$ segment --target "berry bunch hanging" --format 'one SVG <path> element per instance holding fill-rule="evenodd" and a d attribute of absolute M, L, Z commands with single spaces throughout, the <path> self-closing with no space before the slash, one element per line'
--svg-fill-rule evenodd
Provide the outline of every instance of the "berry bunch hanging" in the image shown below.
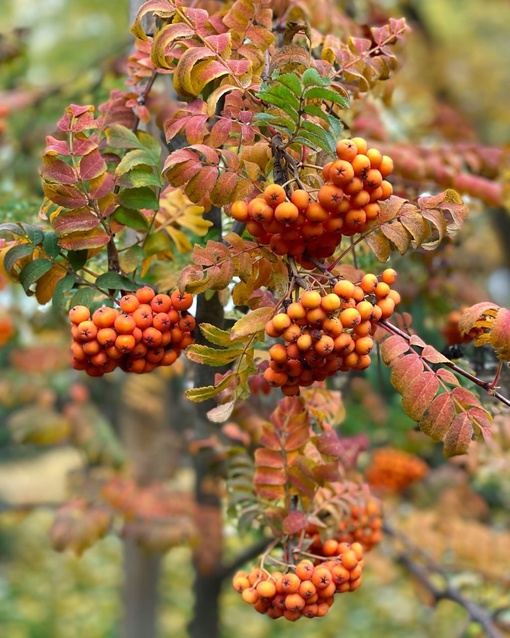
<path fill-rule="evenodd" d="M 79 305 L 72 308 L 69 312 L 73 342 L 71 347 L 72 355 L 72 364 L 75 369 L 84 370 L 90 376 L 101 376 L 119 367 L 125 372 L 142 373 L 151 372 L 155 367 L 172 365 L 187 346 L 194 342 L 195 319 L 188 311 L 194 301 L 192 295 L 175 290 L 169 295 L 163 293 L 157 294 L 150 286 L 143 286 L 134 293 L 125 295 L 118 301 L 119 309 L 108 306 L 101 306 L 92 315 L 88 307 Z"/>
<path fill-rule="evenodd" d="M 333 285 L 329 293 L 322 290 L 305 290 L 298 300 L 287 305 L 283 311 L 276 314 L 266 325 L 266 333 L 270 338 L 283 338 L 283 343 L 276 343 L 269 349 L 270 361 L 263 378 L 273 387 L 280 387 L 287 396 L 298 395 L 300 387 L 310 386 L 316 381 L 322 381 L 340 371 L 363 370 L 371 364 L 370 353 L 374 345 L 373 335 L 379 321 L 389 317 L 400 300 L 399 293 L 389 287 L 397 278 L 394 270 L 386 269 L 379 278 L 373 274 L 365 274 L 359 284 L 343 279 Z"/>
<path fill-rule="evenodd" d="M 283 617 L 291 621 L 295 621 L 302 617 L 312 618 L 326 615 L 333 603 L 335 595 L 356 590 L 361 584 L 361 577 L 363 566 L 363 549 L 360 543 L 337 543 L 336 553 L 326 560 L 318 558 L 313 560 L 306 558 L 294 565 L 288 566 L 285 572 L 279 571 L 272 572 L 256 567 L 249 572 L 241 571 L 236 573 L 232 581 L 234 589 L 241 594 L 244 601 L 252 605 L 260 614 L 267 614 L 270 618 L 277 619 Z"/>
<path fill-rule="evenodd" d="M 316 199 L 311 198 L 309 192 L 303 189 L 294 190 L 288 199 L 285 189 L 277 184 L 268 185 L 262 195 L 250 201 L 237 200 L 231 207 L 231 214 L 237 221 L 246 222 L 246 229 L 262 244 L 268 245 L 277 255 L 292 255 L 304 268 L 314 268 L 310 259 L 325 258 L 332 256 L 342 237 L 364 232 L 380 213 L 379 202 L 391 196 L 393 189 L 387 178 L 393 170 L 393 163 L 390 157 L 382 154 L 375 148 L 368 148 L 367 143 L 363 138 L 341 139 L 336 146 L 337 160 L 327 163 L 323 168 L 324 183 L 317 192 Z"/>

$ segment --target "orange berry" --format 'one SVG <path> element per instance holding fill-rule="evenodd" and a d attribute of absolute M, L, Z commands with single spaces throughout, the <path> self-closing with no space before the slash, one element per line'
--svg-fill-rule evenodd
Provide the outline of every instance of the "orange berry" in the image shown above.
<path fill-rule="evenodd" d="M 151 302 L 155 295 L 155 291 L 149 286 L 143 286 L 134 293 L 141 304 L 147 304 Z"/>
<path fill-rule="evenodd" d="M 149 347 L 153 348 L 158 347 L 161 343 L 162 339 L 162 335 L 160 331 L 152 326 L 151 326 L 144 329 L 142 333 L 142 342 Z"/>
<path fill-rule="evenodd" d="M 331 183 L 326 183 L 319 189 L 318 196 L 318 200 L 322 207 L 329 211 L 336 211 L 344 198 L 344 193 L 343 189 L 336 185 Z"/>
<path fill-rule="evenodd" d="M 357 154 L 358 150 L 356 144 L 350 139 L 346 138 L 339 141 L 336 146 L 336 153 L 338 158 L 343 160 L 352 161 Z"/>
<path fill-rule="evenodd" d="M 85 321 L 89 320 L 90 316 L 90 310 L 86 306 L 80 305 L 72 307 L 69 311 L 69 318 L 73 324 L 77 325 Z"/>
<path fill-rule="evenodd" d="M 163 293 L 159 293 L 153 298 L 150 303 L 152 309 L 154 313 L 167 313 L 172 307 L 172 302 L 170 296 Z"/>
<path fill-rule="evenodd" d="M 361 207 L 356 209 L 350 209 L 348 213 L 344 216 L 344 234 L 348 234 L 346 233 L 348 226 L 356 232 L 361 232 L 361 227 L 365 224 L 366 220 L 366 215 L 365 211 Z"/>
<path fill-rule="evenodd" d="M 299 595 L 306 601 L 311 598 L 316 594 L 317 590 L 315 586 L 310 579 L 301 582 L 298 591 Z"/>
<path fill-rule="evenodd" d="M 373 202 L 363 206 L 367 221 L 372 221 L 378 218 L 380 214 L 380 206 L 377 202 Z"/>
<path fill-rule="evenodd" d="M 334 351 L 334 342 L 333 338 L 327 335 L 323 335 L 314 345 L 314 350 L 320 355 L 325 356 L 330 353 Z"/>
<path fill-rule="evenodd" d="M 331 579 L 331 582 L 325 587 L 321 589 L 318 589 L 318 595 L 319 599 L 323 599 L 326 603 L 327 601 L 326 599 L 332 598 L 336 592 L 336 585 Z"/>
<path fill-rule="evenodd" d="M 163 358 L 160 363 L 160 365 L 165 366 L 169 366 L 173 364 L 177 359 L 179 355 L 178 351 L 174 349 L 168 349 L 167 351 L 166 349 Z"/>
<path fill-rule="evenodd" d="M 307 310 L 310 309 L 319 308 L 321 304 L 321 296 L 318 291 L 310 290 L 305 290 L 302 294 L 300 298 L 300 302 Z"/>
<path fill-rule="evenodd" d="M 98 329 L 92 320 L 84 320 L 78 324 L 76 334 L 76 340 L 82 342 L 87 342 L 96 339 Z"/>
<path fill-rule="evenodd" d="M 124 295 L 120 300 L 119 305 L 123 313 L 131 313 L 135 311 L 139 307 L 140 303 L 139 299 L 133 294 Z"/>
<path fill-rule="evenodd" d="M 329 317 L 322 323 L 322 329 L 325 334 L 335 338 L 340 335 L 343 331 L 343 327 L 340 321 L 337 317 Z"/>
<path fill-rule="evenodd" d="M 325 181 L 330 181 L 330 170 L 333 163 L 333 161 L 329 161 L 331 162 L 328 162 L 323 166 L 322 173 L 323 176 Z"/>
<path fill-rule="evenodd" d="M 385 283 L 389 285 L 391 285 L 396 281 L 397 273 L 394 269 L 390 268 L 388 268 L 383 271 L 381 275 L 381 280 Z"/>
<path fill-rule="evenodd" d="M 257 594 L 262 598 L 273 598 L 276 594 L 276 587 L 274 581 L 270 580 L 260 581 L 256 586 Z"/>
<path fill-rule="evenodd" d="M 370 334 L 372 329 L 372 325 L 371 320 L 367 319 L 361 322 L 361 323 L 354 327 L 353 332 L 357 337 L 364 337 Z"/>
<path fill-rule="evenodd" d="M 108 328 L 113 326 L 115 320 L 118 315 L 118 311 L 110 307 L 106 306 L 102 306 L 95 311 L 92 317 L 92 319 L 95 324 L 99 329 L 104 328 Z"/>
<path fill-rule="evenodd" d="M 355 552 L 349 549 L 345 551 L 340 555 L 340 559 L 342 566 L 346 569 L 350 571 L 355 568 L 358 564 L 358 560 L 356 556 Z"/>
<path fill-rule="evenodd" d="M 383 298 L 378 300 L 376 304 L 381 309 L 382 313 L 382 318 L 385 319 L 391 316 L 393 312 L 395 307 L 395 303 L 392 298 L 388 296 L 389 297 Z"/>
<path fill-rule="evenodd" d="M 292 321 L 296 321 L 304 318 L 306 314 L 306 310 L 302 304 L 298 302 L 292 302 L 287 308 L 287 314 Z"/>
<path fill-rule="evenodd" d="M 269 349 L 269 353 L 271 357 L 271 359 L 277 363 L 281 364 L 285 364 L 288 360 L 288 356 L 286 347 L 282 344 L 275 344 Z"/>
<path fill-rule="evenodd" d="M 306 604 L 302 611 L 302 615 L 308 618 L 313 618 L 317 616 L 318 610 L 318 605 L 315 603 L 309 603 L 311 604 Z"/>
<path fill-rule="evenodd" d="M 248 211 L 248 204 L 243 200 L 236 200 L 232 205 L 230 211 L 231 215 L 236 221 L 243 222 L 247 222 L 249 218 Z"/>
<path fill-rule="evenodd" d="M 255 604 L 259 599 L 259 595 L 255 587 L 248 587 L 242 591 L 242 597 L 243 601 L 249 604 Z"/>
<path fill-rule="evenodd" d="M 288 610 L 295 611 L 299 611 L 304 608 L 305 604 L 305 600 L 297 593 L 291 593 L 286 596 L 285 601 L 285 605 Z"/>
<path fill-rule="evenodd" d="M 368 355 L 374 347 L 374 340 L 369 336 L 365 336 L 358 338 L 355 342 L 355 352 L 361 355 Z"/>
<path fill-rule="evenodd" d="M 369 190 L 373 190 L 377 188 L 381 185 L 383 179 L 380 171 L 375 168 L 372 168 L 367 171 L 364 179 L 365 185 Z"/>
<path fill-rule="evenodd" d="M 324 222 L 328 217 L 328 211 L 318 202 L 311 202 L 308 206 L 305 211 L 305 217 L 311 224 L 315 224 Z"/>
<path fill-rule="evenodd" d="M 335 345 L 335 352 L 336 352 L 343 356 L 353 352 L 355 347 L 355 343 L 352 337 L 349 333 L 344 332 L 334 339 Z"/>
<path fill-rule="evenodd" d="M 283 338 L 288 342 L 294 342 L 298 339 L 301 334 L 300 327 L 292 323 L 282 334 Z"/>
<path fill-rule="evenodd" d="M 234 589 L 239 593 L 241 593 L 250 586 L 249 580 L 248 580 L 246 572 L 237 572 L 234 576 L 232 580 L 232 584 Z"/>
<path fill-rule="evenodd" d="M 372 168 L 377 169 L 380 165 L 382 161 L 382 157 L 383 157 L 381 153 L 378 149 L 373 148 L 369 148 L 365 153 L 370 160 Z"/>
<path fill-rule="evenodd" d="M 286 198 L 286 193 L 283 187 L 278 184 L 271 184 L 266 187 L 263 194 L 265 202 L 275 208 L 280 204 L 284 202 Z"/>
<path fill-rule="evenodd" d="M 365 139 L 361 137 L 353 137 L 355 138 L 351 138 L 351 142 L 356 146 L 358 153 L 359 154 L 366 154 L 368 147 L 367 143 Z"/>
<path fill-rule="evenodd" d="M 323 542 L 322 549 L 322 554 L 325 556 L 336 556 L 338 548 L 338 540 L 331 538 Z"/>
<path fill-rule="evenodd" d="M 105 351 L 108 356 L 111 360 L 117 360 L 122 358 L 124 353 L 120 352 L 114 345 L 112 346 L 106 346 Z"/>
<path fill-rule="evenodd" d="M 387 297 L 390 291 L 390 286 L 386 283 L 382 281 L 377 284 L 375 291 L 376 296 L 380 298 L 382 298 Z"/>
<path fill-rule="evenodd" d="M 284 331 L 290 326 L 292 322 L 289 316 L 285 313 L 278 313 L 272 318 L 272 322 L 275 330 L 280 334 Z"/>
<path fill-rule="evenodd" d="M 342 186 L 346 185 L 353 179 L 354 175 L 354 171 L 353 167 L 351 163 L 345 160 L 340 159 L 333 162 L 330 168 L 330 179 L 334 184 L 338 186 Z"/>
<path fill-rule="evenodd" d="M 392 158 L 383 154 L 381 162 L 378 168 L 384 178 L 393 172 L 394 164 Z"/>
<path fill-rule="evenodd" d="M 366 190 L 362 189 L 357 193 L 351 196 L 350 203 L 353 209 L 361 209 L 370 203 L 370 193 Z M 366 218 L 366 212 L 365 214 L 365 220 Z"/>
<path fill-rule="evenodd" d="M 298 189 L 293 191 L 290 198 L 292 203 L 300 210 L 304 210 L 308 205 L 310 200 L 309 193 L 302 189 Z"/>
<path fill-rule="evenodd" d="M 297 206 L 291 202 L 284 202 L 279 204 L 274 211 L 274 215 L 277 221 L 284 223 L 290 224 L 296 221 L 299 215 L 299 211 Z"/>
<path fill-rule="evenodd" d="M 292 622 L 294 622 L 300 618 L 301 616 L 301 612 L 287 609 L 286 608 L 283 612 L 284 617 L 288 620 Z"/>
<path fill-rule="evenodd" d="M 98 330 L 96 338 L 99 344 L 104 347 L 108 347 L 114 345 L 117 337 L 117 332 L 113 328 L 107 327 L 109 328 L 102 328 Z"/>
<path fill-rule="evenodd" d="M 288 379 L 288 375 L 284 372 L 280 372 L 273 370 L 269 367 L 263 373 L 264 378 L 268 383 L 272 387 L 279 387 L 285 384 Z"/>
<path fill-rule="evenodd" d="M 301 334 L 296 341 L 297 346 L 301 351 L 305 351 L 309 350 L 312 346 L 313 342 L 312 338 L 310 334 Z"/>
<path fill-rule="evenodd" d="M 383 180 L 381 184 L 382 194 L 379 199 L 382 200 L 388 199 L 393 193 L 393 187 L 391 183 L 386 180 Z"/>
<path fill-rule="evenodd" d="M 115 342 L 115 347 L 119 352 L 126 353 L 130 352 L 134 349 L 136 344 L 135 339 L 132 334 L 119 334 Z"/>
<path fill-rule="evenodd" d="M 354 308 L 347 308 L 340 313 L 339 318 L 344 328 L 353 328 L 361 322 L 361 316 L 359 312 Z"/>
<path fill-rule="evenodd" d="M 101 348 L 101 346 L 97 340 L 98 339 L 93 339 L 82 344 L 82 348 L 84 353 L 88 356 L 92 356 L 95 355 L 100 352 Z"/>
<path fill-rule="evenodd" d="M 181 311 L 188 310 L 192 306 L 193 302 L 193 294 L 181 292 L 177 289 L 172 292 L 171 297 L 172 304 L 174 309 Z"/>
<path fill-rule="evenodd" d="M 321 306 L 324 311 L 328 314 L 332 313 L 339 309 L 341 305 L 341 301 L 339 296 L 335 293 L 330 293 L 321 298 Z"/>
<path fill-rule="evenodd" d="M 394 302 L 395 306 L 398 305 L 401 301 L 401 295 L 395 290 L 390 290 L 389 294 L 388 292 L 388 297 L 392 299 Z"/>
<path fill-rule="evenodd" d="M 334 294 L 343 299 L 350 299 L 353 295 L 355 287 L 353 283 L 349 281 L 344 279 L 339 281 L 334 285 L 333 290 Z"/>
<path fill-rule="evenodd" d="M 296 566 L 295 572 L 299 579 L 302 581 L 310 580 L 313 574 L 314 566 L 312 562 L 308 559 L 302 559 Z"/>
<path fill-rule="evenodd" d="M 270 320 L 266 323 L 265 327 L 265 331 L 268 336 L 274 338 L 280 337 L 282 332 L 281 330 L 277 330 L 272 320 Z"/>
<path fill-rule="evenodd" d="M 370 294 L 375 293 L 376 288 L 379 282 L 375 274 L 365 274 L 360 282 L 360 286 L 365 293 Z"/>
<path fill-rule="evenodd" d="M 369 158 L 365 154 L 360 153 L 352 160 L 352 165 L 355 175 L 359 177 L 363 180 L 365 180 L 369 170 L 370 170 L 371 166 Z"/>
<path fill-rule="evenodd" d="M 318 590 L 320 590 L 328 586 L 332 582 L 332 578 L 331 573 L 326 567 L 319 566 L 314 569 L 311 580 Z"/>
<path fill-rule="evenodd" d="M 363 180 L 359 177 L 355 175 L 343 188 L 345 194 L 351 196 L 355 195 L 363 189 L 364 185 Z M 347 201 L 347 199 L 343 201 Z"/>
<path fill-rule="evenodd" d="M 122 313 L 115 319 L 114 326 L 115 331 L 119 334 L 132 334 L 133 331 L 137 324 L 133 315 Z"/>
<path fill-rule="evenodd" d="M 357 303 L 355 307 L 360 314 L 362 321 L 369 320 L 373 317 L 373 304 L 366 300 L 364 300 Z"/>
<path fill-rule="evenodd" d="M 153 321 L 153 312 L 151 307 L 147 304 L 141 304 L 135 311 L 132 315 L 126 315 L 132 317 L 135 323 L 135 326 L 143 330 L 144 329 L 151 326 Z"/>
<path fill-rule="evenodd" d="M 281 583 L 281 587 L 282 593 L 287 594 L 293 594 L 297 592 L 301 583 L 301 579 L 294 573 L 288 573 L 282 576 Z"/>

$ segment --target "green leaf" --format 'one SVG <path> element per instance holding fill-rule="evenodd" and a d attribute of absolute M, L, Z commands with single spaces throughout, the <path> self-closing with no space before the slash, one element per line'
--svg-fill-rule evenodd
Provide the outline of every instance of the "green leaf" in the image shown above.
<path fill-rule="evenodd" d="M 282 84 L 286 87 L 291 90 L 294 95 L 299 99 L 300 94 L 302 89 L 301 84 L 298 77 L 295 73 L 286 73 L 275 78 L 275 82 Z"/>
<path fill-rule="evenodd" d="M 56 258 L 60 253 L 60 247 L 58 244 L 58 239 L 54 231 L 49 231 L 44 234 L 43 245 L 44 249 L 46 253 L 49 257 Z"/>
<path fill-rule="evenodd" d="M 185 394 L 188 399 L 193 402 L 201 402 L 212 398 L 229 386 L 232 380 L 237 376 L 234 372 L 226 376 L 222 381 L 215 386 L 209 386 L 197 388 L 193 388 L 186 391 Z"/>
<path fill-rule="evenodd" d="M 30 244 L 20 244 L 12 247 L 6 254 L 4 260 L 4 266 L 7 272 L 7 273 L 11 274 L 14 266 L 19 260 L 32 254 L 34 250 L 34 246 Z"/>
<path fill-rule="evenodd" d="M 302 128 L 315 136 L 319 139 L 323 140 L 323 145 L 321 148 L 326 151 L 331 155 L 335 155 L 336 151 L 336 140 L 330 132 L 314 122 L 304 120 L 301 124 Z"/>
<path fill-rule="evenodd" d="M 121 204 L 127 208 L 134 209 L 140 209 L 145 208 L 153 210 L 159 210 L 159 199 L 151 188 L 147 186 L 139 188 L 130 188 L 121 190 L 118 195 L 118 199 Z"/>
<path fill-rule="evenodd" d="M 67 253 L 67 257 L 71 266 L 72 266 L 73 270 L 77 271 L 81 269 L 85 264 L 88 258 L 88 250 L 69 250 Z"/>
<path fill-rule="evenodd" d="M 172 245 L 169 235 L 164 232 L 154 232 L 146 238 L 143 247 L 145 252 L 148 256 L 153 255 L 166 250 L 170 250 Z"/>
<path fill-rule="evenodd" d="M 227 347 L 231 345 L 231 336 L 230 331 L 223 330 L 212 324 L 208 323 L 201 323 L 199 327 L 202 334 L 209 342 L 219 346 Z"/>
<path fill-rule="evenodd" d="M 42 243 L 44 238 L 44 232 L 39 228 L 35 226 L 27 224 L 24 224 L 23 226 L 26 232 L 27 238 L 31 241 L 34 246 L 36 246 Z"/>
<path fill-rule="evenodd" d="M 272 126 L 276 126 L 285 127 L 292 134 L 296 127 L 295 122 L 289 119 L 282 116 L 278 116 L 270 113 L 257 113 L 254 117 L 254 122 L 261 122 Z"/>
<path fill-rule="evenodd" d="M 321 76 L 315 68 L 310 67 L 303 72 L 302 78 L 302 82 L 305 87 L 314 86 L 328 86 L 330 83 L 330 78 Z"/>
<path fill-rule="evenodd" d="M 6 222 L 1 224 L 0 225 L 0 232 L 7 231 L 11 232 L 16 235 L 26 237 L 26 232 L 20 223 L 18 224 L 10 222 Z"/>
<path fill-rule="evenodd" d="M 26 293 L 28 293 L 31 285 L 39 279 L 52 268 L 53 265 L 51 261 L 43 258 L 39 258 L 29 262 L 20 272 L 19 279 Z"/>
<path fill-rule="evenodd" d="M 54 310 L 59 314 L 63 312 L 65 303 L 65 293 L 71 290 L 75 283 L 75 276 L 72 274 L 68 274 L 57 283 L 54 289 L 52 299 L 52 305 Z"/>
<path fill-rule="evenodd" d="M 134 245 L 119 254 L 119 264 L 123 272 L 127 273 L 131 273 L 135 271 L 144 259 L 146 254 L 142 246 Z"/>
<path fill-rule="evenodd" d="M 123 207 L 119 207 L 113 215 L 113 218 L 120 223 L 130 228 L 137 230 L 146 231 L 149 226 L 148 219 L 137 210 Z"/>
<path fill-rule="evenodd" d="M 137 134 L 139 140 L 148 151 L 150 152 L 154 159 L 154 165 L 158 165 L 157 164 L 161 155 L 162 148 L 159 141 L 152 135 L 144 131 L 139 130 Z"/>
<path fill-rule="evenodd" d="M 148 166 L 141 165 L 120 176 L 117 181 L 120 188 L 138 188 L 144 186 L 152 186 L 161 187 L 162 183 L 160 176 L 154 173 L 153 169 Z"/>
<path fill-rule="evenodd" d="M 115 173 L 120 176 L 128 172 L 136 166 L 141 165 L 146 165 L 152 167 L 157 167 L 158 161 L 149 150 L 144 148 L 142 149 L 135 149 L 128 152 L 122 159 L 115 169 Z"/>
<path fill-rule="evenodd" d="M 96 285 L 101 288 L 108 290 L 128 290 L 130 291 L 135 290 L 139 287 L 138 284 L 126 277 L 114 271 L 109 271 L 96 278 Z"/>
<path fill-rule="evenodd" d="M 242 348 L 224 349 L 218 349 L 199 344 L 191 344 L 185 351 L 186 356 L 189 360 L 206 365 L 214 366 L 222 366 L 232 362 L 243 355 L 244 349 Z"/>
<path fill-rule="evenodd" d="M 115 124 L 105 130 L 107 143 L 111 148 L 120 149 L 138 148 L 143 150 L 145 147 L 135 134 L 131 130 L 124 126 L 119 124 Z"/>
<path fill-rule="evenodd" d="M 347 99 L 336 92 L 330 89 L 325 88 L 321 87 L 313 87 L 306 90 L 303 96 L 304 99 L 319 99 L 332 102 L 337 104 L 345 108 L 349 108 L 349 103 Z"/>
<path fill-rule="evenodd" d="M 73 296 L 70 305 L 72 307 L 76 305 L 84 305 L 90 307 L 94 299 L 96 293 L 94 289 L 88 286 L 79 289 Z"/>

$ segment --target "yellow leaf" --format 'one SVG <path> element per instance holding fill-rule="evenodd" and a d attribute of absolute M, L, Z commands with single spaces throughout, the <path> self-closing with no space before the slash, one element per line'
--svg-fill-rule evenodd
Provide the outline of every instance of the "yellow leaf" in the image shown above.
<path fill-rule="evenodd" d="M 184 253 L 191 252 L 192 248 L 191 243 L 186 235 L 180 230 L 172 226 L 167 226 L 165 230 L 171 238 L 176 245 L 177 249 L 180 253 Z"/>
<path fill-rule="evenodd" d="M 56 264 L 37 281 L 35 295 L 38 302 L 43 305 L 50 301 L 54 293 L 55 287 L 60 280 L 65 277 L 67 272 L 65 268 L 58 264 Z"/>

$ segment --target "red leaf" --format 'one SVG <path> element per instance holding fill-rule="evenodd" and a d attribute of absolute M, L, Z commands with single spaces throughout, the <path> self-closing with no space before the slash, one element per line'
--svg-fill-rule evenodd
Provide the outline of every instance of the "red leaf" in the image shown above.
<path fill-rule="evenodd" d="M 297 489 L 299 493 L 306 496 L 310 499 L 312 499 L 318 486 L 315 480 L 306 476 L 300 468 L 294 465 L 287 469 L 287 480 Z"/>
<path fill-rule="evenodd" d="M 54 156 L 45 154 L 42 159 L 43 168 L 41 172 L 41 177 L 48 182 L 51 182 L 59 184 L 75 184 L 78 180 L 75 169 L 74 168 L 62 160 Z"/>
<path fill-rule="evenodd" d="M 405 355 L 393 364 L 392 370 L 390 376 L 390 380 L 393 386 L 398 392 L 402 394 L 404 389 L 411 379 L 413 379 L 423 371 L 423 362 L 417 353 L 410 353 L 412 354 Z"/>
<path fill-rule="evenodd" d="M 405 412 L 415 421 L 419 421 L 432 401 L 439 388 L 439 383 L 434 373 L 426 371 L 413 378 L 409 377 L 404 387 L 402 395 L 402 405 Z"/>
<path fill-rule="evenodd" d="M 62 237 L 70 233 L 78 231 L 86 231 L 97 227 L 100 223 L 99 217 L 87 208 L 82 208 L 71 211 L 66 211 L 62 212 L 52 219 L 52 224 L 58 237 Z"/>
<path fill-rule="evenodd" d="M 480 403 L 479 399 L 470 391 L 465 388 L 461 387 L 457 387 L 452 390 L 452 396 L 457 400 L 464 406 L 474 406 L 479 407 Z"/>
<path fill-rule="evenodd" d="M 91 230 L 75 232 L 69 234 L 59 239 L 58 244 L 66 250 L 80 250 L 98 248 L 106 245 L 110 241 L 110 237 L 102 227 L 97 227 Z"/>
<path fill-rule="evenodd" d="M 45 154 L 49 155 L 53 155 L 55 154 L 60 155 L 67 156 L 71 155 L 68 143 L 63 140 L 59 140 L 52 136 L 46 136 L 46 143 Z"/>
<path fill-rule="evenodd" d="M 103 197 L 112 191 L 115 185 L 115 181 L 113 176 L 107 172 L 102 173 L 99 177 L 89 180 L 89 194 L 92 199 L 99 199 Z"/>
<path fill-rule="evenodd" d="M 393 361 L 409 350 L 410 347 L 408 342 L 404 338 L 397 335 L 392 335 L 384 340 L 381 346 L 381 355 L 386 365 L 391 365 Z"/>
<path fill-rule="evenodd" d="M 107 170 L 106 164 L 98 149 L 95 149 L 82 157 L 79 164 L 79 169 L 81 178 L 87 181 L 98 177 Z"/>
<path fill-rule="evenodd" d="M 232 130 L 233 124 L 234 124 L 232 120 L 228 118 L 221 118 L 214 124 L 212 128 L 210 133 L 209 142 L 213 147 L 217 148 L 223 145 L 228 138 Z"/>
<path fill-rule="evenodd" d="M 218 179 L 210 195 L 211 201 L 215 206 L 222 207 L 231 201 L 232 195 L 239 179 L 238 174 L 230 171 L 225 171 Z"/>
<path fill-rule="evenodd" d="M 444 452 L 445 456 L 449 457 L 466 453 L 473 436 L 473 427 L 470 421 L 469 416 L 465 413 L 460 413 L 454 419 L 444 439 Z"/>
<path fill-rule="evenodd" d="M 335 431 L 330 431 L 321 434 L 317 437 L 316 446 L 319 451 L 323 454 L 337 458 L 340 458 L 344 452 L 345 448 L 341 439 Z"/>
<path fill-rule="evenodd" d="M 456 413 L 455 405 L 449 393 L 446 392 L 436 396 L 426 410 L 418 424 L 421 430 L 429 437 L 436 441 L 442 441 L 444 438 Z"/>
<path fill-rule="evenodd" d="M 306 516 L 303 512 L 297 511 L 291 511 L 285 518 L 282 523 L 282 530 L 285 534 L 289 535 L 293 535 L 298 533 L 303 530 L 307 527 L 308 521 Z"/>
<path fill-rule="evenodd" d="M 282 442 L 280 438 L 271 425 L 268 424 L 263 426 L 262 430 L 262 434 L 260 438 L 260 444 L 272 450 L 283 450 Z"/>
<path fill-rule="evenodd" d="M 74 186 L 61 184 L 54 184 L 43 182 L 42 188 L 46 197 L 56 204 L 67 208 L 74 209 L 82 207 L 88 204 L 88 199 L 84 193 Z"/>
<path fill-rule="evenodd" d="M 451 371 L 444 368 L 441 368 L 436 371 L 436 376 L 440 377 L 442 381 L 450 385 L 459 386 L 459 382 L 457 378 Z"/>
<path fill-rule="evenodd" d="M 310 431 L 307 422 L 298 428 L 293 430 L 286 438 L 284 447 L 287 452 L 294 451 L 300 448 L 307 442 L 310 437 Z"/>
<path fill-rule="evenodd" d="M 487 440 L 492 439 L 491 417 L 483 408 L 471 407 L 468 412 L 469 417 L 473 425 L 478 432 L 477 433 L 481 434 L 484 439 Z"/>
<path fill-rule="evenodd" d="M 72 150 L 71 154 L 74 156 L 81 156 L 85 155 L 89 153 L 98 147 L 98 145 L 94 139 L 87 137 L 84 133 L 79 133 L 75 135 L 73 142 Z"/>

